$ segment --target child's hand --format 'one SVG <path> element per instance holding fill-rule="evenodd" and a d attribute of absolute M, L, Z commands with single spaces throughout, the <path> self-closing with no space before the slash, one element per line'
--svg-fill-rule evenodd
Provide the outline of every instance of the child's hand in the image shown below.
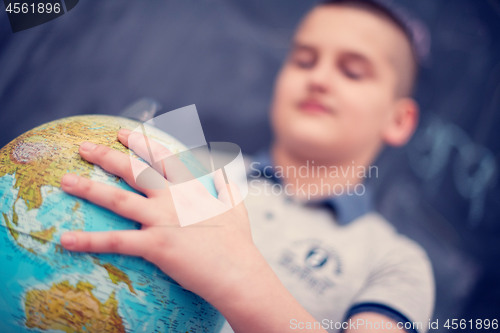
<path fill-rule="evenodd" d="M 248 272 L 248 264 L 252 258 L 260 257 L 252 241 L 245 207 L 241 203 L 229 211 L 226 207 L 231 205 L 230 194 L 236 192 L 233 187 L 231 193 L 220 174 L 214 178 L 219 199 L 214 198 L 199 182 L 194 181 L 181 201 L 187 206 L 183 208 L 174 207 L 167 181 L 162 177 L 157 177 L 156 181 L 165 182 L 154 189 L 143 188 L 137 184 L 133 174 L 131 162 L 133 160 L 134 168 L 144 169 L 150 167 L 124 153 L 99 145 L 94 145 L 87 142 L 80 145 L 80 153 L 83 158 L 122 178 L 131 186 L 147 196 L 145 197 L 138 194 L 71 174 L 63 176 L 62 187 L 64 191 L 83 198 L 142 224 L 141 230 L 101 232 L 67 232 L 61 238 L 61 242 L 64 247 L 70 250 L 96 252 L 110 252 L 142 257 L 156 265 L 184 287 L 215 303 L 221 295 L 227 295 L 231 290 Z M 142 157 L 147 159 L 146 149 L 152 148 L 154 157 L 165 157 L 171 153 L 161 145 L 141 146 L 145 139 L 139 134 L 124 130 L 120 130 L 118 138 L 126 147 L 133 139 L 135 151 Z M 195 210 L 201 207 L 204 211 L 215 208 L 225 212 L 206 221 L 185 227 L 180 227 L 175 209 Z M 170 180 L 175 177 L 176 169 L 170 163 L 165 171 L 160 164 L 158 168 Z"/>
<path fill-rule="evenodd" d="M 133 170 L 146 170 L 149 166 L 122 153 L 107 147 L 86 142 L 80 146 L 80 155 L 87 160 L 122 178 L 135 189 L 143 193 L 147 197 L 71 174 L 65 175 L 62 180 L 62 190 L 85 199 L 142 224 L 141 230 L 98 232 L 67 232 L 62 235 L 61 243 L 67 250 L 122 254 L 142 257 L 156 265 L 185 288 L 199 295 L 216 307 L 227 319 L 236 332 L 281 332 L 290 331 L 290 318 L 306 321 L 315 321 L 300 305 L 284 287 L 256 248 L 252 240 L 246 210 L 242 203 L 231 208 L 233 199 L 238 189 L 225 183 L 221 174 L 215 176 L 214 182 L 218 193 L 218 199 L 214 198 L 198 181 L 191 182 L 189 186 L 177 192 L 174 205 L 167 181 L 175 181 L 177 168 L 182 167 L 178 162 L 151 164 L 158 173 L 148 169 L 148 173 L 154 180 L 156 186 L 140 186 L 134 177 Z M 117 137 L 125 146 L 133 146 L 135 152 L 147 161 L 151 152 L 157 161 L 171 153 L 162 146 L 151 142 L 148 147 L 141 135 L 122 129 Z M 194 212 L 194 216 L 200 216 L 199 209 L 208 210 L 208 220 L 180 228 L 175 208 Z M 224 212 L 217 215 L 213 212 Z"/>

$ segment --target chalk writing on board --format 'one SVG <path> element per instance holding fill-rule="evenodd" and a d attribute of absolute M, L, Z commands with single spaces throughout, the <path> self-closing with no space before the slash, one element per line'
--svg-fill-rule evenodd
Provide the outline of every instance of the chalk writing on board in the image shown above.
<path fill-rule="evenodd" d="M 452 172 L 453 181 L 456 191 L 469 203 L 468 222 L 471 227 L 477 227 L 484 216 L 485 201 L 488 191 L 495 186 L 497 179 L 497 164 L 494 156 L 490 150 L 474 142 L 465 131 L 455 124 L 447 122 L 435 115 L 429 117 L 416 134 L 408 150 L 410 165 L 416 175 L 430 186 L 431 191 L 436 191 L 447 172 Z"/>

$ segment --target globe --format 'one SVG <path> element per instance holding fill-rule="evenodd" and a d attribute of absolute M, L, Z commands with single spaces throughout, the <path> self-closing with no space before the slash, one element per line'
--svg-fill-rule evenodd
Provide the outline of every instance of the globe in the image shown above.
<path fill-rule="evenodd" d="M 65 118 L 47 123 L 22 134 L 0 150 L 0 267 L 0 283 L 3 287 L 0 297 L 0 332 L 218 332 L 225 320 L 216 309 L 196 295 L 184 289 L 155 266 L 141 258 L 114 254 L 79 253 L 67 251 L 60 246 L 59 239 L 63 232 L 69 230 L 93 231 L 139 229 L 140 225 L 86 201 L 67 194 L 60 189 L 60 179 L 66 173 L 71 172 L 132 191 L 124 181 L 85 161 L 78 154 L 79 144 L 84 141 L 99 143 L 124 152 L 129 151 L 116 139 L 119 128 L 136 129 L 140 123 L 125 118 L 100 115 L 86 115 Z M 157 139 L 174 153 L 186 149 L 172 137 L 159 131 L 154 132 Z M 186 166 L 196 168 L 192 160 L 186 159 Z"/>

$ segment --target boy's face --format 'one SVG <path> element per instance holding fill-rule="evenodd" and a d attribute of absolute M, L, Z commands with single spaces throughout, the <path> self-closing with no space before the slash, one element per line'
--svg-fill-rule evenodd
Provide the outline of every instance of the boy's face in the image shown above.
<path fill-rule="evenodd" d="M 411 48 L 403 32 L 388 20 L 364 9 L 349 6 L 323 5 L 315 8 L 308 14 L 296 32 L 291 51 L 276 81 L 272 111 L 272 123 L 278 144 L 300 156 L 318 160 L 326 158 L 337 162 L 363 159 L 369 162 L 376 156 L 384 141 L 385 132 L 393 120 L 393 113 L 401 96 L 399 91 L 405 83 L 411 70 Z"/>

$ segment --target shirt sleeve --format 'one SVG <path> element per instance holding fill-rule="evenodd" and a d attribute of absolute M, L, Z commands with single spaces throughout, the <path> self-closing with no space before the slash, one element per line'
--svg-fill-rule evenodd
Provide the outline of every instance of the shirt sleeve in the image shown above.
<path fill-rule="evenodd" d="M 434 278 L 430 262 L 424 250 L 414 242 L 404 237 L 394 233 L 394 238 L 385 242 L 385 248 L 379 252 L 371 266 L 371 271 L 364 286 L 357 295 L 346 315 L 347 319 L 358 313 L 365 312 L 375 312 L 384 314 L 398 323 L 407 324 L 403 327 L 409 332 L 427 332 L 433 309 L 435 294 Z"/>

